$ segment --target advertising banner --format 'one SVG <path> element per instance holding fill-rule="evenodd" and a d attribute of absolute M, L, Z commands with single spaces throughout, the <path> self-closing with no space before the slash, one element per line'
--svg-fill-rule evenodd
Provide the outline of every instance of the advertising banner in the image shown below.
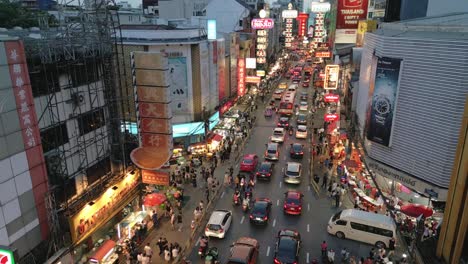
<path fill-rule="evenodd" d="M 311 5 L 311 12 L 318 13 L 322 13 L 329 12 L 331 8 L 331 4 L 328 2 L 312 2 Z"/>
<path fill-rule="evenodd" d="M 176 56 L 174 57 L 169 57 L 168 61 L 170 69 L 170 90 L 172 91 L 171 100 L 172 98 L 171 108 L 173 114 L 180 115 L 185 115 L 190 112 L 189 107 L 189 92 L 188 88 L 187 67 L 187 57 L 182 57 Z M 174 55 L 182 55 L 179 53 L 174 53 Z"/>
<path fill-rule="evenodd" d="M 362 47 L 363 45 L 364 37 L 366 32 L 372 32 L 376 30 L 377 28 L 377 21 L 373 20 L 360 20 L 358 24 L 357 36 L 356 41 L 356 46 L 358 47 Z"/>
<path fill-rule="evenodd" d="M 328 113 L 329 114 L 325 114 L 324 117 L 324 121 L 329 122 L 335 121 L 339 120 L 339 116 L 338 114 L 334 114 Z"/>
<path fill-rule="evenodd" d="M 298 24 L 298 36 L 301 37 L 305 36 L 306 34 L 306 29 L 308 18 L 309 17 L 307 13 L 300 13 L 297 18 Z"/>
<path fill-rule="evenodd" d="M 249 69 L 256 69 L 256 58 L 246 58 L 246 68 Z"/>
<path fill-rule="evenodd" d="M 216 20 L 208 20 L 207 23 L 207 36 L 208 40 L 216 40 L 216 32 L 217 28 L 216 24 Z"/>
<path fill-rule="evenodd" d="M 218 65 L 217 63 L 218 71 L 218 96 L 220 103 L 226 96 L 226 90 L 225 67 L 225 62 L 226 64 L 225 57 L 225 44 L 224 39 L 217 41 L 217 51 Z"/>
<path fill-rule="evenodd" d="M 338 102 L 339 100 L 339 95 L 337 94 L 326 94 L 324 97 L 324 101 L 327 102 Z"/>
<path fill-rule="evenodd" d="M 238 61 L 237 69 L 238 69 L 238 92 L 237 91 L 238 96 L 242 96 L 245 95 L 246 91 L 245 82 L 246 71 L 245 66 L 245 62 L 244 58 L 239 58 Z"/>
<path fill-rule="evenodd" d="M 257 76 L 246 76 L 245 82 L 248 83 L 260 83 L 261 79 L 261 77 Z"/>
<path fill-rule="evenodd" d="M 0 263 L 3 264 L 15 264 L 15 261 L 13 252 L 11 250 L 0 248 Z"/>
<path fill-rule="evenodd" d="M 315 53 L 315 57 L 318 58 L 330 58 L 331 56 L 331 52 L 329 51 L 316 51 Z"/>
<path fill-rule="evenodd" d="M 401 61 L 401 59 L 383 57 L 377 59 L 376 71 L 374 76 L 374 80 L 371 80 L 369 91 L 369 101 L 367 110 L 366 135 L 367 139 L 385 146 L 390 146 L 391 136 L 397 93 L 399 85 Z"/>
<path fill-rule="evenodd" d="M 327 65 L 325 68 L 324 88 L 325 89 L 337 89 L 338 85 L 339 71 L 339 65 Z"/>
<path fill-rule="evenodd" d="M 269 18 L 254 18 L 256 19 L 252 19 L 251 24 L 252 29 L 270 29 L 274 27 L 274 20 Z"/>
<path fill-rule="evenodd" d="M 142 170 L 142 182 L 146 184 L 151 184 L 168 186 L 169 184 L 169 175 L 167 172 L 159 171 Z"/>
<path fill-rule="evenodd" d="M 335 43 L 355 43 L 356 39 L 358 24 L 358 20 L 363 20 L 367 18 L 368 0 L 338 0 L 337 14 L 336 29 L 336 34 Z"/>

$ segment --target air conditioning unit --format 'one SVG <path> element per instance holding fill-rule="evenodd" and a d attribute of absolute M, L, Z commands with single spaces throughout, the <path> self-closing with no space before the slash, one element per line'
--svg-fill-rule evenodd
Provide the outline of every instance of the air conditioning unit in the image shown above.
<path fill-rule="evenodd" d="M 79 106 L 83 104 L 84 104 L 84 93 L 82 92 L 76 92 L 71 95 L 71 100 L 74 106 Z"/>

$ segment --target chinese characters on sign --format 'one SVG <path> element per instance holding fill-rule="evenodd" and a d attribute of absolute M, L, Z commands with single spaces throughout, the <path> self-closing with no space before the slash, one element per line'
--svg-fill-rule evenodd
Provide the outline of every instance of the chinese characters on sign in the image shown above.
<path fill-rule="evenodd" d="M 243 58 L 239 58 L 238 61 L 238 96 L 244 96 L 246 92 L 245 81 L 245 75 L 246 71 L 245 64 L 245 59 Z"/>
<path fill-rule="evenodd" d="M 286 47 L 290 48 L 293 39 L 292 30 L 293 23 L 293 19 L 288 18 L 286 21 L 285 28 L 286 26 L 285 35 L 285 47 Z"/>
<path fill-rule="evenodd" d="M 266 51 L 268 44 L 268 31 L 263 29 L 261 30 L 257 30 L 257 44 L 256 49 L 257 47 L 256 54 L 256 60 L 257 64 L 262 64 L 266 63 L 266 59 L 267 55 Z"/>
<path fill-rule="evenodd" d="M 337 89 L 338 84 L 339 70 L 339 65 L 327 65 L 325 68 L 325 72 L 324 89 Z"/>
<path fill-rule="evenodd" d="M 305 35 L 306 31 L 306 26 L 308 18 L 308 14 L 306 13 L 300 13 L 298 17 L 297 16 L 298 24 L 298 35 L 299 37 L 303 37 Z"/>
<path fill-rule="evenodd" d="M 316 49 L 318 45 L 318 43 L 322 43 L 324 39 L 325 35 L 324 24 L 324 13 L 317 13 L 315 18 L 314 35 L 312 42 L 312 45 L 314 49 Z"/>
<path fill-rule="evenodd" d="M 167 172 L 159 171 L 142 170 L 142 182 L 147 184 L 164 185 L 168 186 L 169 184 L 169 176 Z"/>

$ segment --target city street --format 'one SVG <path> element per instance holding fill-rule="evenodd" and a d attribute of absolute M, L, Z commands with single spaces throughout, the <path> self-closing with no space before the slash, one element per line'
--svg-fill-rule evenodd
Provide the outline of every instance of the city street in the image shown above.
<path fill-rule="evenodd" d="M 309 117 L 308 122 L 309 133 L 307 139 L 297 139 L 293 136 L 286 135 L 285 143 L 280 144 L 280 160 L 275 162 L 274 171 L 271 181 L 257 181 L 253 193 L 254 198 L 269 198 L 272 202 L 272 210 L 267 226 L 257 226 L 250 223 L 248 213 L 242 212 L 241 207 L 233 205 L 232 200 L 234 189 L 227 187 L 216 204 L 215 209 L 233 210 L 233 221 L 224 239 L 210 238 L 209 247 L 217 247 L 220 253 L 220 262 L 225 264 L 230 253 L 230 245 L 240 237 L 245 236 L 257 239 L 260 244 L 260 252 L 258 258 L 258 263 L 273 263 L 275 249 L 276 235 L 283 228 L 294 229 L 301 233 L 302 241 L 299 263 L 311 263 L 312 259 L 320 259 L 320 245 L 323 240 L 327 241 L 329 248 L 335 249 L 336 255 L 335 261 L 340 260 L 339 253 L 344 246 L 351 252 L 351 256 L 359 257 L 368 255 L 372 246 L 349 240 L 341 240 L 328 234 L 326 230 L 327 223 L 332 214 L 342 209 L 335 208 L 332 200 L 323 195 L 316 195 L 310 183 L 310 166 L 312 122 Z M 256 113 L 257 121 L 250 137 L 245 147 L 243 154 L 256 154 L 259 158 L 259 163 L 264 160 L 265 145 L 269 140 L 278 118 L 275 114 L 271 117 L 264 117 L 265 104 L 260 103 Z M 298 190 L 304 193 L 302 215 L 296 216 L 284 215 L 283 210 L 284 193 L 288 190 Z M 283 172 L 288 161 L 297 161 L 302 163 L 302 181 L 300 185 L 288 185 L 283 180 Z M 289 155 L 290 144 L 296 142 L 304 143 L 305 150 L 303 160 L 292 160 Z M 295 102 L 299 103 L 299 94 L 304 91 L 308 91 L 309 116 L 311 116 L 310 110 L 314 88 L 304 88 L 299 83 Z M 197 255 L 198 243 L 193 248 L 189 258 L 193 263 L 203 263 Z M 315 127 L 319 127 L 323 122 L 323 110 L 318 110 L 314 119 Z M 233 175 L 237 175 L 240 160 L 233 164 L 235 170 Z M 296 128 L 295 116 L 289 123 Z M 264 101 L 269 103 L 269 97 Z"/>

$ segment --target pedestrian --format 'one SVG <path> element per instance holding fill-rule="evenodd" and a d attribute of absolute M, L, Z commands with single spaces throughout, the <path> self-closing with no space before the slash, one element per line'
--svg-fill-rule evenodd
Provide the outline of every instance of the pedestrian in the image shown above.
<path fill-rule="evenodd" d="M 177 221 L 175 213 L 171 213 L 170 221 L 172 230 L 173 230 L 175 229 L 176 219 Z"/>
<path fill-rule="evenodd" d="M 328 263 L 334 263 L 335 253 L 333 249 L 330 249 L 327 254 L 328 259 Z"/>
<path fill-rule="evenodd" d="M 192 219 L 191 224 L 190 226 L 192 231 L 195 229 L 196 225 L 196 223 L 194 219 L 193 221 Z"/>
<path fill-rule="evenodd" d="M 204 204 L 202 200 L 201 200 L 199 204 L 200 211 L 203 211 L 204 209 Z"/>
<path fill-rule="evenodd" d="M 205 195 L 207 203 L 209 202 L 210 192 L 208 185 L 205 190 Z"/>
<path fill-rule="evenodd" d="M 164 251 L 164 258 L 166 262 L 170 262 L 171 260 L 171 253 L 169 249 L 170 248 L 166 246 L 165 250 Z"/>
<path fill-rule="evenodd" d="M 370 252 L 369 253 L 369 259 L 370 257 L 373 261 L 374 260 L 376 256 L 376 252 L 375 248 L 371 248 Z"/>
<path fill-rule="evenodd" d="M 151 258 L 153 254 L 152 248 L 150 247 L 150 243 L 147 243 L 144 248 L 144 251 L 147 257 L 148 255 L 150 259 Z"/>
<path fill-rule="evenodd" d="M 157 244 L 157 245 L 159 249 L 159 253 L 160 257 L 162 255 L 164 251 L 163 239 L 164 238 L 160 237 L 159 238 L 156 244 Z"/>
<path fill-rule="evenodd" d="M 177 222 L 179 227 L 178 230 L 180 233 L 182 230 L 183 224 L 182 219 L 183 221 L 182 217 L 182 213 L 180 211 L 177 216 Z"/>
<path fill-rule="evenodd" d="M 153 210 L 152 219 L 153 224 L 153 228 L 156 228 L 158 225 L 158 219 L 156 210 Z"/>
<path fill-rule="evenodd" d="M 389 248 L 388 246 L 389 251 L 388 253 L 388 257 L 392 257 L 394 253 L 395 249 L 395 242 L 396 242 L 394 237 L 392 237 L 389 242 Z"/>
<path fill-rule="evenodd" d="M 321 256 L 324 257 L 327 255 L 327 250 L 328 246 L 326 242 L 327 241 L 323 241 L 321 244 Z"/>
<path fill-rule="evenodd" d="M 338 207 L 340 206 L 340 202 L 341 192 L 340 190 L 336 190 L 335 193 L 335 207 L 339 208 Z"/>
<path fill-rule="evenodd" d="M 344 247 L 341 252 L 342 262 L 342 263 L 346 263 L 348 261 L 350 253 L 349 252 L 346 248 L 347 247 Z"/>
<path fill-rule="evenodd" d="M 322 178 L 322 181 L 321 188 L 324 188 L 324 190 L 327 186 L 328 177 L 327 173 L 325 173 Z"/>
<path fill-rule="evenodd" d="M 359 194 L 358 196 L 356 193 L 355 202 L 355 208 L 359 208 L 360 200 Z"/>

